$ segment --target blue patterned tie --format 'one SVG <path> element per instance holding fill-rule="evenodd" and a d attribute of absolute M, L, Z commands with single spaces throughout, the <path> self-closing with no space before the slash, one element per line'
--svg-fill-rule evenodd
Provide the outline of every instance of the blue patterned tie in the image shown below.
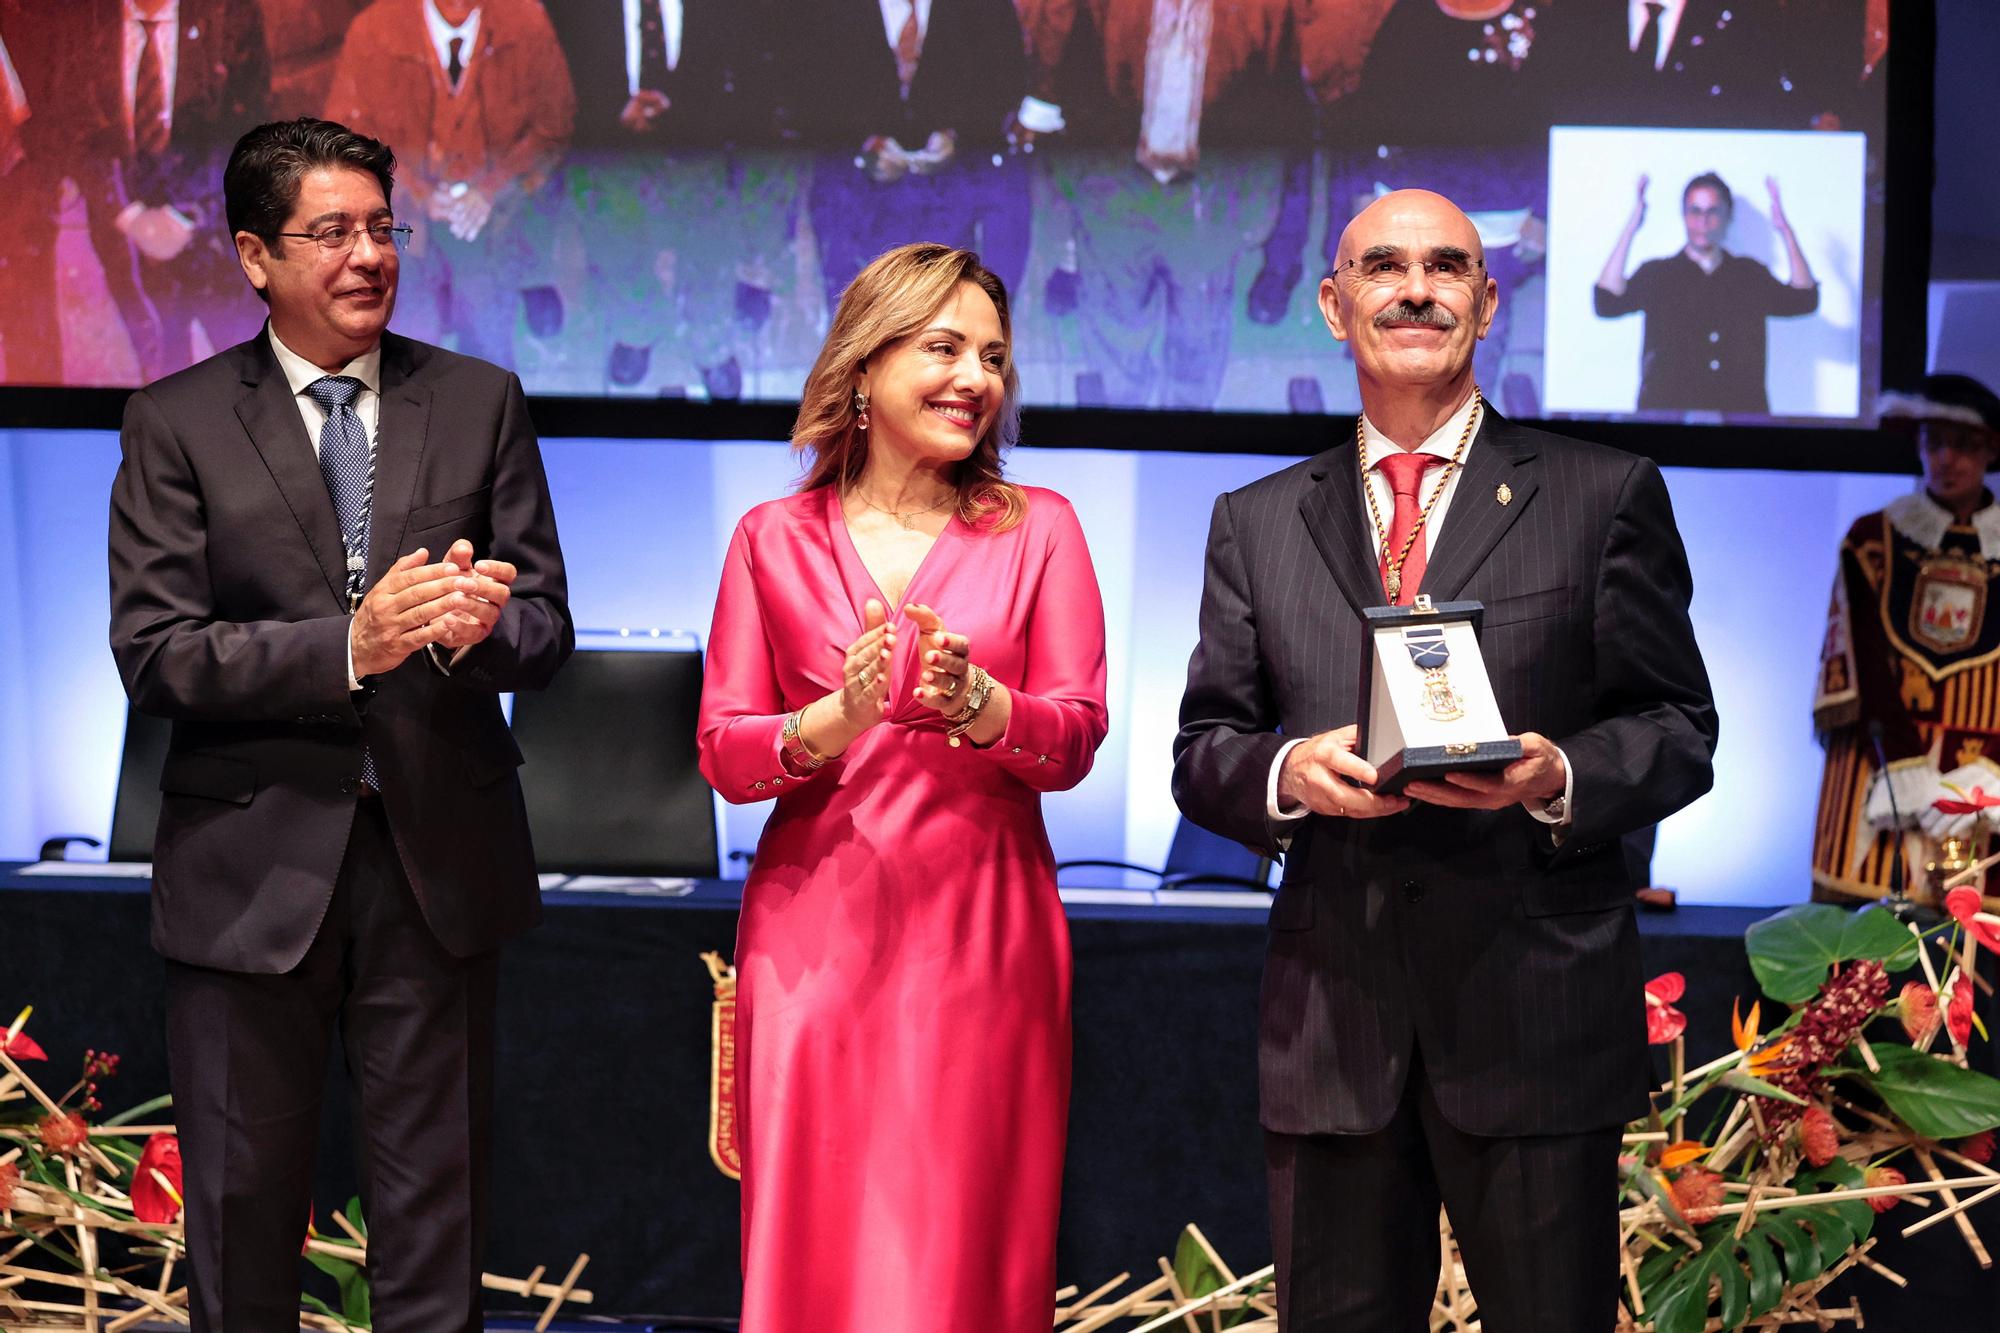
<path fill-rule="evenodd" d="M 365 386 L 360 380 L 346 376 L 324 376 L 306 387 L 305 393 L 328 413 L 320 435 L 319 464 L 337 516 L 345 558 L 346 588 L 350 610 L 357 606 L 365 588 L 366 560 L 372 504 L 373 462 L 367 432 L 351 404 Z M 371 788 L 380 789 L 371 752 L 363 751 L 361 777 Z"/>

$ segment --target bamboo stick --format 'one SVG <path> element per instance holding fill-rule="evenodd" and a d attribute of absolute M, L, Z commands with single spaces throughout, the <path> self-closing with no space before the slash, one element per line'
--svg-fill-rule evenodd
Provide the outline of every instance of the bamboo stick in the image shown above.
<path fill-rule="evenodd" d="M 588 1253 L 579 1254 L 562 1283 L 552 1296 L 535 1328 L 535 1333 L 544 1333 L 565 1300 L 569 1298 L 572 1290 L 589 1260 Z"/>
<path fill-rule="evenodd" d="M 1951 1216 L 1981 1269 L 1991 1269 L 1992 1259 L 1962 1208 L 1958 1207 L 1959 1200 L 1954 1191 L 1941 1185 L 1939 1191 L 1948 1209 L 1939 1216 Z M 1923 1147 L 1913 1147 L 1913 1153 L 1933 1182 L 1940 1182 L 1945 1179 L 1932 1154 Z"/>
<path fill-rule="evenodd" d="M 1058 1327 L 1064 1322 L 1075 1317 L 1130 1279 L 1130 1272 L 1122 1272 L 1065 1309 L 1060 1307 L 1055 1314 L 1055 1323 Z"/>
<path fill-rule="evenodd" d="M 1950 1208 L 1924 1218 L 1904 1229 L 1902 1236 L 1908 1237 L 1960 1214 L 1965 1210 L 2000 1194 L 2000 1184 L 1993 1184 Z"/>
<path fill-rule="evenodd" d="M 1091 1333 L 1124 1316 L 1142 1301 L 1154 1298 L 1167 1288 L 1164 1279 L 1155 1279 L 1070 1327 L 1064 1333 Z"/>
<path fill-rule="evenodd" d="M 1200 1310 L 1226 1297 L 1273 1276 L 1275 1266 L 1268 1265 L 1263 1268 L 1244 1276 L 1212 1293 L 1173 1309 L 1132 1331 L 1132 1333 L 1153 1333 L 1168 1326 L 1177 1318 Z M 1101 1326 L 1092 1324 L 1074 1329 L 1071 1333 L 1088 1333 L 1088 1329 Z"/>

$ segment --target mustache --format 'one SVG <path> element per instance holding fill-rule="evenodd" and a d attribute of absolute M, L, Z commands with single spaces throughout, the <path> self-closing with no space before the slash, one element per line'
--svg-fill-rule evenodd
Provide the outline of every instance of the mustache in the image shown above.
<path fill-rule="evenodd" d="M 1372 321 L 1378 328 L 1394 322 L 1432 326 L 1445 330 L 1455 329 L 1460 321 L 1448 310 L 1432 302 L 1427 302 L 1420 306 L 1405 300 L 1383 310 L 1373 317 Z"/>

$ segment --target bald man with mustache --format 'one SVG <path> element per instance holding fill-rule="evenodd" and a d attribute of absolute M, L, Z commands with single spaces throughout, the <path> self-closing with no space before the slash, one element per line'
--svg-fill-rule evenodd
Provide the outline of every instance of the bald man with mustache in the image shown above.
<path fill-rule="evenodd" d="M 1689 619 L 1691 576 L 1661 474 L 1647 459 L 1507 422 L 1481 399 L 1471 366 L 1499 299 L 1472 222 L 1442 195 L 1410 189 L 1379 198 L 1349 223 L 1318 299 L 1331 335 L 1352 348 L 1364 410 L 1353 436 L 1318 455 L 1216 500 L 1199 626 L 1175 747 L 1174 797 L 1193 821 L 1285 862 L 1272 911 L 1260 1024 L 1260 1104 L 1266 1134 L 1280 1321 L 1287 1333 L 1423 1333 L 1439 1272 L 1437 1208 L 1447 1209 L 1487 1333 L 1609 1333 L 1618 1312 L 1617 1158 L 1622 1124 L 1645 1111 L 1650 1081 L 1638 939 L 1620 836 L 1678 810 L 1708 789 L 1718 724 Z M 1376 772 L 1355 751 L 1364 608 L 1412 600 L 1483 602 L 1482 657 L 1522 757 L 1502 771 L 1412 782 L 1397 796 L 1374 791 Z"/>

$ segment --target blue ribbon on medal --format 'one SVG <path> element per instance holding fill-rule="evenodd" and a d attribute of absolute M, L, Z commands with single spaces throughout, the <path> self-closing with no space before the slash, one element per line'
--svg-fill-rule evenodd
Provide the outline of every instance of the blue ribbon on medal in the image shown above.
<path fill-rule="evenodd" d="M 1435 721 L 1446 722 L 1458 720 L 1464 716 L 1464 709 L 1447 675 L 1450 653 L 1445 630 L 1441 625 L 1405 629 L 1402 636 L 1413 662 L 1422 673 L 1422 705 L 1425 716 Z"/>

